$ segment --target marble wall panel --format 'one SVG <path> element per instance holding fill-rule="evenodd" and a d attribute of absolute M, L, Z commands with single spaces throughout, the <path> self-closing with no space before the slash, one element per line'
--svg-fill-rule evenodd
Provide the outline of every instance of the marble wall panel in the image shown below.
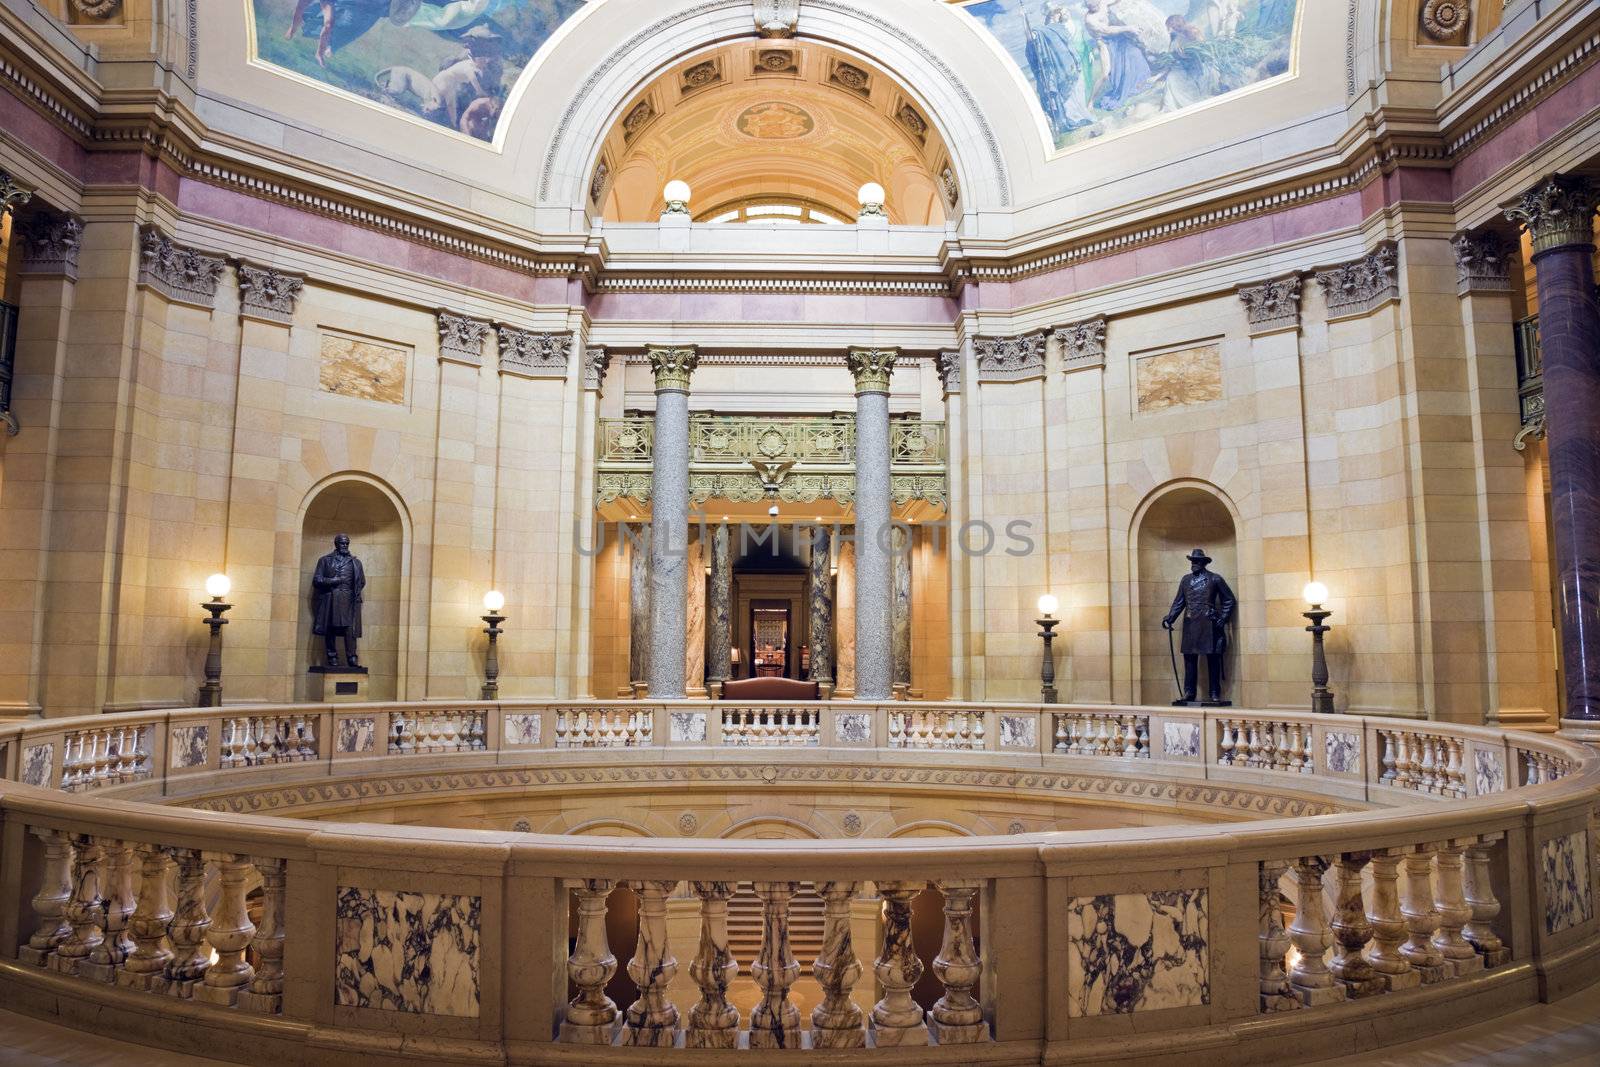
<path fill-rule="evenodd" d="M 1219 346 L 1209 345 L 1148 356 L 1138 360 L 1136 366 L 1137 411 L 1145 413 L 1212 402 L 1223 398 L 1221 351 Z"/>
<path fill-rule="evenodd" d="M 338 723 L 337 752 L 349 754 L 371 753 L 374 749 L 375 739 L 375 720 L 371 717 L 353 717 L 340 719 Z"/>
<path fill-rule="evenodd" d="M 1506 774 L 1503 753 L 1488 749 L 1479 748 L 1474 750 L 1474 764 L 1475 788 L 1478 795 L 1500 792 L 1506 790 Z"/>
<path fill-rule="evenodd" d="M 1359 733 L 1329 730 L 1325 735 L 1325 759 L 1327 770 L 1333 773 L 1353 774 L 1361 772 L 1361 739 Z"/>
<path fill-rule="evenodd" d="M 1163 733 L 1163 751 L 1166 756 L 1177 758 L 1198 758 L 1201 754 L 1201 726 L 1197 723 L 1177 723 L 1169 722 L 1164 724 Z"/>
<path fill-rule="evenodd" d="M 1003 749 L 1012 749 L 1034 751 L 1038 750 L 1038 719 L 1034 716 L 1023 716 L 1001 715 L 999 719 L 1000 735 L 1000 744 Z"/>
<path fill-rule="evenodd" d="M 1593 917 L 1592 874 L 1590 868 L 1588 834 L 1579 832 L 1545 841 L 1541 848 L 1541 876 L 1545 907 L 1545 926 L 1548 934 L 1555 934 L 1589 922 Z"/>
<path fill-rule="evenodd" d="M 171 731 L 170 758 L 170 765 L 173 770 L 203 766 L 207 763 L 209 724 L 192 724 L 173 727 Z"/>
<path fill-rule="evenodd" d="M 407 1013 L 472 1018 L 479 1016 L 479 941 L 482 898 L 474 896 L 389 891 L 340 886 L 336 902 L 336 965 L 335 998 L 338 1005 Z"/>
<path fill-rule="evenodd" d="M 707 714 L 702 712 L 692 712 L 674 711 L 669 713 L 671 741 L 675 743 L 702 744 L 706 742 L 708 730 Z"/>
<path fill-rule="evenodd" d="M 27 785 L 44 788 L 49 787 L 52 776 L 54 743 L 46 743 L 27 747 L 23 753 L 20 781 Z"/>
<path fill-rule="evenodd" d="M 406 402 L 406 383 L 410 349 L 345 335 L 325 332 L 322 336 L 319 369 L 319 384 L 322 391 L 387 404 L 403 406 Z"/>
<path fill-rule="evenodd" d="M 837 715 L 835 721 L 835 729 L 836 741 L 841 744 L 856 745 L 870 744 L 872 739 L 871 716 L 863 713 L 844 712 Z"/>
<path fill-rule="evenodd" d="M 504 719 L 504 745 L 511 747 L 533 747 L 541 744 L 542 715 L 537 713 L 508 713 Z"/>
<path fill-rule="evenodd" d="M 1075 1018 L 1132 1013 L 1209 1004 L 1208 892 L 1203 887 L 1152 892 L 1073 898 L 1068 909 L 1068 1015 Z"/>

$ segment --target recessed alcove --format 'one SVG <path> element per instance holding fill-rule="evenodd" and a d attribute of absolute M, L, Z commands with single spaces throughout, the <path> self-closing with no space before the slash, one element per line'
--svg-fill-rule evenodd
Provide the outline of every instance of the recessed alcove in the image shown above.
<path fill-rule="evenodd" d="M 1187 555 L 1199 547 L 1214 559 L 1208 568 L 1227 579 L 1237 598 L 1240 586 L 1236 528 L 1228 508 L 1214 492 L 1197 486 L 1181 485 L 1160 494 L 1145 510 L 1137 526 L 1134 583 L 1137 599 L 1137 630 L 1140 646 L 1138 689 L 1143 704 L 1165 704 L 1176 698 L 1172 647 L 1178 649 L 1177 670 L 1181 673 L 1182 618 L 1177 621 L 1171 648 L 1161 626 L 1182 580 L 1191 570 Z M 1228 681 L 1223 688 L 1224 698 L 1238 701 L 1238 649 L 1240 624 L 1237 615 L 1230 634 L 1231 640 L 1224 662 Z M 1205 696 L 1206 668 L 1203 657 L 1200 666 L 1201 698 Z"/>

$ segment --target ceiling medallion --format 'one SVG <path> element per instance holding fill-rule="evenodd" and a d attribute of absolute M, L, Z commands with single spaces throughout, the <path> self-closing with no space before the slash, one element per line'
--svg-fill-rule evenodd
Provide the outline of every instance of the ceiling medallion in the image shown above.
<path fill-rule="evenodd" d="M 735 123 L 739 131 L 748 137 L 765 140 L 788 140 L 806 136 L 816 130 L 816 123 L 813 117 L 803 109 L 793 104 L 781 102 L 770 102 L 752 106 L 739 115 Z"/>
<path fill-rule="evenodd" d="M 1470 12 L 1463 0 L 1427 0 L 1422 9 L 1421 14 L 1422 25 L 1427 34 L 1437 40 L 1448 40 L 1454 38 L 1465 29 L 1470 19 Z"/>

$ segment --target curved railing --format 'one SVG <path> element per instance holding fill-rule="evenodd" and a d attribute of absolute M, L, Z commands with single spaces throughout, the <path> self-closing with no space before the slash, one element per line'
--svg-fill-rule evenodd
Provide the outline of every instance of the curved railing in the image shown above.
<path fill-rule="evenodd" d="M 802 1062 L 822 1048 L 868 1048 L 883 1062 L 1053 1063 L 1088 1057 L 1152 1063 L 1191 1048 L 1211 1062 L 1358 1049 L 1563 995 L 1597 977 L 1594 832 L 1600 757 L 1556 738 L 1429 722 L 1218 709 L 827 703 L 806 705 L 543 703 L 233 707 L 39 721 L 0 728 L 0 942 L 0 982 L 5 1002 L 107 1034 L 188 1049 L 247 1049 L 250 1060 L 410 1056 L 435 1062 L 640 1063 L 674 1056 Z M 738 841 L 585 838 L 297 821 L 142 804 L 132 798 L 180 798 L 286 780 L 576 763 L 806 762 L 822 765 L 978 766 L 1031 774 L 1041 769 L 1251 785 L 1364 803 L 1369 810 L 1293 820 L 950 840 Z M 918 952 L 913 916 L 942 908 L 942 945 Z M 730 907 L 757 922 L 748 942 L 730 935 Z M 792 916 L 816 921 L 816 937 L 791 933 Z"/>

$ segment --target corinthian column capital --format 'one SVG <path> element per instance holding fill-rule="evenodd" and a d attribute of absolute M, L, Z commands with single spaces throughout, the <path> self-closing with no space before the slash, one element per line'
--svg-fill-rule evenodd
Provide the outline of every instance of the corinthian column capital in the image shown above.
<path fill-rule="evenodd" d="M 1535 254 L 1568 245 L 1594 245 L 1594 217 L 1600 202 L 1600 186 L 1587 177 L 1558 175 L 1546 179 L 1505 209 L 1506 218 L 1523 225 L 1528 231 Z"/>
<path fill-rule="evenodd" d="M 899 354 L 897 349 L 852 348 L 847 355 L 847 364 L 855 380 L 857 394 L 872 393 L 888 393 L 890 386 L 890 380 Z"/>
<path fill-rule="evenodd" d="M 698 365 L 698 349 L 694 346 L 648 346 L 647 354 L 655 376 L 657 392 L 672 391 L 689 392 L 692 375 Z"/>

